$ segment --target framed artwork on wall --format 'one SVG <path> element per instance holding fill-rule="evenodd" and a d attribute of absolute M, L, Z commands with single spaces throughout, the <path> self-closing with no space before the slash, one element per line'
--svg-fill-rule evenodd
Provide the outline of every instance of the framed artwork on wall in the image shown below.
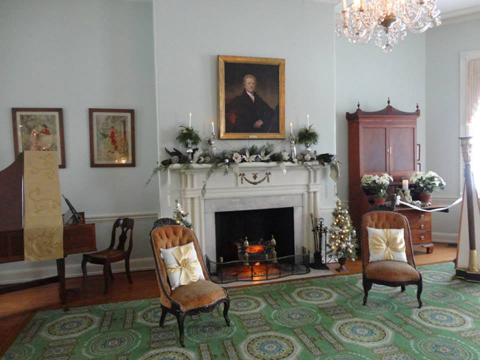
<path fill-rule="evenodd" d="M 12 108 L 13 134 L 14 138 L 15 158 L 20 153 L 26 150 L 37 151 L 57 151 L 58 156 L 59 168 L 66 168 L 64 137 L 63 122 L 63 112 L 62 108 Z"/>
<path fill-rule="evenodd" d="M 218 56 L 219 102 L 219 119 L 220 139 L 285 139 L 285 59 L 279 59 L 235 56 Z"/>
<path fill-rule="evenodd" d="M 90 108 L 89 113 L 90 145 L 90 157 L 91 167 L 135 167 L 135 140 L 134 109 L 106 109 Z"/>

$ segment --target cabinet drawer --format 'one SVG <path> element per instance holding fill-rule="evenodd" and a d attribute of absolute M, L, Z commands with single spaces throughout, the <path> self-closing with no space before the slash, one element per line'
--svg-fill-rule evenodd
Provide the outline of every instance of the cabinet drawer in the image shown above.
<path fill-rule="evenodd" d="M 416 211 L 411 212 L 409 211 L 404 213 L 404 214 L 407 218 L 409 221 L 411 229 L 430 230 L 431 228 L 431 213 L 424 213 Z"/>
<path fill-rule="evenodd" d="M 431 243 L 432 241 L 431 231 L 429 230 L 412 230 L 412 243 L 414 244 L 418 244 Z"/>

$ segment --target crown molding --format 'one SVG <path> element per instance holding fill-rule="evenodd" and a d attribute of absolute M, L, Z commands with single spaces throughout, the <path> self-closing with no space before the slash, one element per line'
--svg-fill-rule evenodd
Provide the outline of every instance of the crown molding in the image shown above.
<path fill-rule="evenodd" d="M 476 6 L 462 9 L 441 14 L 442 24 L 447 24 L 445 25 L 456 23 L 468 21 L 476 19 L 480 19 L 480 6 Z"/>

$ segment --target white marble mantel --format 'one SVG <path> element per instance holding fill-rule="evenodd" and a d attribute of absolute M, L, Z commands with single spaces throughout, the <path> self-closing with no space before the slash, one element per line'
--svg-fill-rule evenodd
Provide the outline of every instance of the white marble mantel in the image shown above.
<path fill-rule="evenodd" d="M 309 167 L 299 164 L 285 163 L 281 166 L 276 163 L 242 163 L 232 167 L 228 174 L 224 175 L 223 168 L 214 172 L 207 182 L 207 192 L 202 198 L 202 188 L 207 173 L 211 166 L 195 164 L 186 169 L 178 164 L 170 166 L 171 173 L 170 190 L 173 194 L 179 192 L 184 209 L 190 213 L 193 228 L 199 239 L 203 252 L 211 258 L 215 258 L 214 248 L 215 244 L 214 219 L 212 215 L 216 211 L 249 210 L 290 206 L 294 208 L 295 226 L 295 248 L 298 253 L 303 245 L 313 253 L 313 243 L 310 214 L 316 217 L 324 217 L 326 225 L 330 223 L 335 200 L 334 193 L 334 185 L 329 176 L 329 169 L 322 166 L 317 163 L 310 163 Z"/>

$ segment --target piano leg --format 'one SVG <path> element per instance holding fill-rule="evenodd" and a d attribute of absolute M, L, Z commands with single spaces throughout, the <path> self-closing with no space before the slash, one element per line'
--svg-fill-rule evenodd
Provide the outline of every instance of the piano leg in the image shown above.
<path fill-rule="evenodd" d="M 59 283 L 59 294 L 62 306 L 66 304 L 67 296 L 66 286 L 65 273 L 65 258 L 61 258 L 56 260 Z"/>

